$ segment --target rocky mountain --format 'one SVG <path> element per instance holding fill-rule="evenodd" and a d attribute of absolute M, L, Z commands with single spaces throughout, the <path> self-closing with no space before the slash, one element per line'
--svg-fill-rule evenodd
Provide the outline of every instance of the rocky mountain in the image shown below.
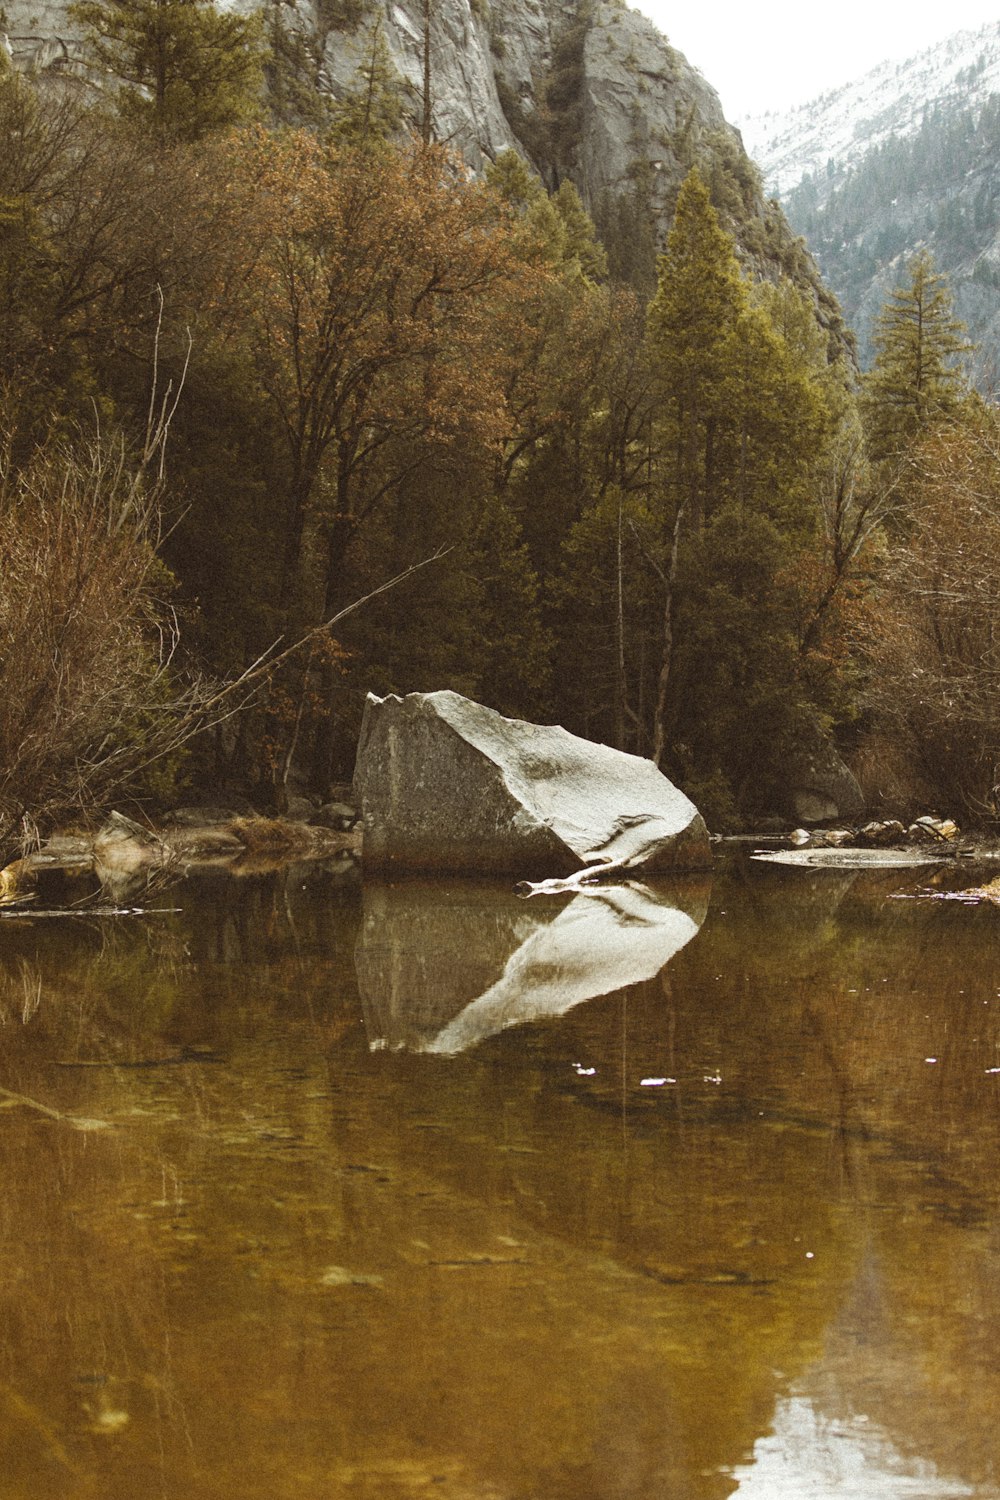
<path fill-rule="evenodd" d="M 973 372 L 982 389 L 992 389 L 1000 376 L 1000 22 L 962 32 L 902 63 L 885 63 L 858 80 L 784 114 L 771 114 L 742 122 L 745 136 L 770 188 L 779 194 L 792 226 L 805 237 L 857 335 L 862 364 L 871 359 L 871 324 L 889 292 L 904 278 L 906 258 L 918 247 L 931 248 L 939 268 L 949 275 L 958 311 L 978 348 Z"/>
<path fill-rule="evenodd" d="M 833 176 L 859 166 L 868 152 L 894 139 L 903 139 L 917 135 L 928 111 L 960 102 L 970 109 L 980 106 L 1000 88 L 1000 21 L 978 29 L 960 32 L 903 62 L 886 61 L 860 78 L 798 106 L 747 118 L 739 122 L 747 148 L 762 170 L 767 190 L 785 195 L 807 175 L 820 182 L 833 164 Z"/>
<path fill-rule="evenodd" d="M 655 279 L 655 255 L 671 222 L 678 187 L 693 163 L 701 167 L 722 217 L 736 237 L 743 261 L 757 275 L 773 277 L 782 270 L 811 292 L 821 321 L 836 337 L 844 333 L 839 311 L 779 208 L 767 199 L 737 130 L 727 122 L 716 92 L 647 19 L 618 0 L 435 0 L 429 11 L 431 121 L 434 138 L 451 143 L 477 172 L 509 146 L 521 152 L 552 190 L 567 178 L 575 183 L 607 246 L 614 270 L 647 292 Z M 299 65 L 313 70 L 315 86 L 339 100 L 358 87 L 360 72 L 379 48 L 411 129 L 423 120 L 425 4 L 417 0 L 269 0 L 269 19 L 299 43 Z M 80 67 L 80 43 L 62 0 L 5 0 L 3 11 L 10 50 L 18 66 L 71 71 Z M 225 0 L 250 9 L 253 0 Z"/>

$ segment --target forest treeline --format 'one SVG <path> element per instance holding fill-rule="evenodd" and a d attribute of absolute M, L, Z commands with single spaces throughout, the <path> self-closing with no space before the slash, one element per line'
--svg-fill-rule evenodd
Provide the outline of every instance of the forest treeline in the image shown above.
<path fill-rule="evenodd" d="M 511 715 L 547 721 L 654 758 L 722 828 L 776 809 L 794 755 L 836 730 L 877 797 L 941 801 L 993 817 L 1000 762 L 994 715 L 1000 442 L 994 412 L 968 391 L 946 285 L 923 256 L 883 316 L 880 359 L 864 384 L 791 282 L 750 282 L 697 169 L 684 181 L 649 305 L 609 275 L 606 251 L 570 182 L 551 194 L 508 152 L 478 181 L 442 145 L 400 141 L 377 32 L 355 96 L 333 107 L 286 64 L 280 73 L 256 23 L 197 4 L 174 6 L 186 30 L 171 51 L 148 28 L 170 5 L 77 6 L 112 90 L 0 75 L 0 703 L 0 839 L 126 790 L 163 802 L 195 788 L 243 788 L 263 807 L 349 779 L 365 693 L 454 688 Z"/>

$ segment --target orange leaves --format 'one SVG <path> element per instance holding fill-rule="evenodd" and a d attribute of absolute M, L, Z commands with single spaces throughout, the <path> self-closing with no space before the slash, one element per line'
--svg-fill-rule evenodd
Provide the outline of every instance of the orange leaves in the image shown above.
<path fill-rule="evenodd" d="M 241 186 L 259 253 L 242 335 L 287 437 L 292 471 L 292 531 L 308 523 L 309 499 L 325 469 L 332 468 L 323 487 L 339 516 L 361 516 L 395 488 L 397 473 L 412 472 L 432 450 L 459 439 L 488 447 L 500 440 L 504 404 L 493 357 L 498 308 L 523 295 L 527 271 L 518 258 L 507 214 L 488 190 L 467 178 L 447 152 L 438 149 L 378 150 L 331 146 L 299 131 L 275 137 L 254 129 L 226 144 L 227 177 Z"/>
<path fill-rule="evenodd" d="M 995 808 L 1000 769 L 1000 428 L 996 412 L 975 405 L 962 419 L 931 433 L 912 455 L 907 490 L 911 505 L 903 533 L 895 538 L 864 643 L 871 674 L 868 701 L 880 728 L 948 807 Z"/>

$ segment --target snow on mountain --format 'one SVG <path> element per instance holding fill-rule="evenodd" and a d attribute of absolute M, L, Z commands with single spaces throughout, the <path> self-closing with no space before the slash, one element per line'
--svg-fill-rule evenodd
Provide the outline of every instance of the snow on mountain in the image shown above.
<path fill-rule="evenodd" d="M 886 61 L 856 81 L 826 92 L 811 101 L 786 111 L 774 111 L 737 121 L 748 153 L 762 169 L 768 191 L 779 196 L 797 185 L 805 174 L 824 175 L 831 160 L 842 169 L 856 164 L 865 153 L 892 136 L 905 137 L 917 132 L 926 111 L 939 102 L 959 100 L 973 106 L 1000 90 L 1000 22 L 991 22 L 979 29 L 960 32 L 904 62 Z"/>

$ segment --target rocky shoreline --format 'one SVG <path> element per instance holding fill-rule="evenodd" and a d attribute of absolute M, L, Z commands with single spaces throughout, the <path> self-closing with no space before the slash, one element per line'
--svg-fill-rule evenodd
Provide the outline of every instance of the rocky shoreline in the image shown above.
<path fill-rule="evenodd" d="M 362 833 L 354 810 L 344 804 L 336 827 L 289 818 L 267 818 L 215 808 L 177 810 L 154 827 L 113 811 L 96 833 L 66 832 L 52 836 L 31 852 L 0 870 L 0 907 L 23 906 L 42 900 L 68 904 L 97 896 L 117 905 L 183 876 L 216 870 L 244 877 L 298 862 L 326 862 L 333 873 L 352 874 L 359 865 Z"/>
<path fill-rule="evenodd" d="M 905 868 L 933 864 L 953 864 L 1000 865 L 1000 844 L 996 836 L 963 832 L 953 820 L 924 815 L 905 825 L 898 820 L 872 821 L 855 828 L 830 828 L 796 829 L 789 832 L 724 836 L 714 841 L 717 847 L 744 848 L 755 859 L 800 867 L 836 869 L 877 868 Z"/>
<path fill-rule="evenodd" d="M 213 871 L 244 878 L 298 865 L 319 866 L 348 881 L 360 876 L 364 824 L 358 809 L 343 799 L 320 808 L 303 805 L 284 817 L 268 817 L 221 806 L 179 807 L 154 824 L 144 824 L 119 812 L 112 812 L 96 832 L 61 831 L 0 871 L 0 909 L 38 911 L 40 904 L 62 908 L 102 901 L 116 907 L 184 877 Z M 895 867 L 954 861 L 1000 864 L 1000 846 L 995 838 L 964 834 L 954 821 L 925 815 L 907 825 L 893 819 L 846 828 L 819 828 L 712 837 L 717 850 L 744 849 L 755 858 L 804 867 Z"/>

